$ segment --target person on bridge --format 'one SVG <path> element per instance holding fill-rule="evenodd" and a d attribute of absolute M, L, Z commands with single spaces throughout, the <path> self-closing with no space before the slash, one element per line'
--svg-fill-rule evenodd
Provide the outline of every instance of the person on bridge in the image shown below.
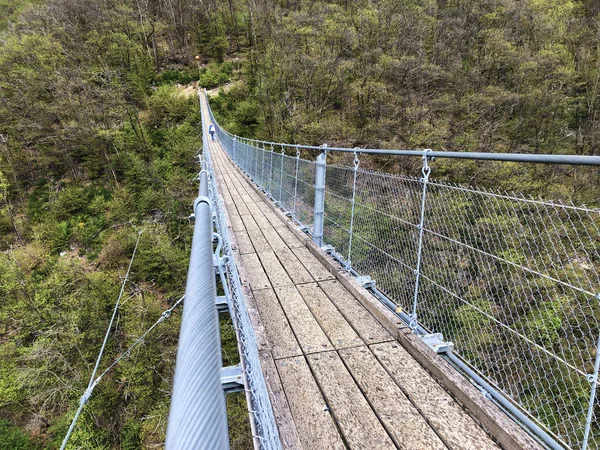
<path fill-rule="evenodd" d="M 211 136 L 211 137 L 214 142 L 215 138 L 215 128 L 214 124 L 211 123 L 209 126 L 208 131 Z"/>

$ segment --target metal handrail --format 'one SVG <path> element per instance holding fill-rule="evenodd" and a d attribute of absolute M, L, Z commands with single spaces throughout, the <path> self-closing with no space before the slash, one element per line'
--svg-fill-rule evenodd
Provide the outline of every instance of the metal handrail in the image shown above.
<path fill-rule="evenodd" d="M 355 148 L 303 145 L 305 144 L 292 144 L 246 138 L 234 135 L 221 128 L 221 130 L 232 138 L 237 138 L 256 145 L 269 147 L 276 146 L 284 148 L 320 151 L 336 152 L 355 153 L 377 155 L 387 155 L 417 157 L 421 158 L 426 153 L 429 158 L 439 158 L 495 161 L 552 164 L 578 165 L 589 166 L 600 166 L 600 156 L 553 154 L 504 153 L 482 152 L 475 152 L 437 151 L 429 149 L 419 150 L 384 149 Z"/>

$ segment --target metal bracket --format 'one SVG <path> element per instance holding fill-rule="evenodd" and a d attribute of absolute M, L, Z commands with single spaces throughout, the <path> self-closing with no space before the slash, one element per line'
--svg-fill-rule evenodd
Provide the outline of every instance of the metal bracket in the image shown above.
<path fill-rule="evenodd" d="M 355 278 L 355 281 L 362 287 L 366 289 L 375 287 L 376 281 L 374 280 L 369 276 L 360 276 Z"/>
<path fill-rule="evenodd" d="M 286 211 L 285 216 L 291 219 L 293 219 L 293 214 L 291 212 L 287 212 Z"/>
<path fill-rule="evenodd" d="M 445 353 L 452 350 L 454 345 L 452 342 L 445 342 L 442 333 L 436 333 L 434 334 L 426 334 L 421 337 L 422 341 L 432 350 L 437 353 Z"/>
<path fill-rule="evenodd" d="M 597 375 L 593 374 L 588 374 L 585 376 L 586 380 L 590 383 L 593 383 L 598 381 L 598 379 Z"/>
<path fill-rule="evenodd" d="M 330 254 L 334 252 L 335 252 L 335 248 L 333 246 L 329 245 L 323 245 L 322 247 L 321 245 L 321 250 L 322 250 L 326 253 Z"/>
<path fill-rule="evenodd" d="M 228 312 L 229 310 L 229 306 L 227 302 L 226 296 L 217 296 L 215 302 L 217 309 L 218 313 Z"/>
<path fill-rule="evenodd" d="M 308 226 L 301 226 L 300 228 L 300 232 L 301 231 L 307 234 L 310 234 L 310 230 Z"/>
<path fill-rule="evenodd" d="M 220 374 L 221 385 L 225 393 L 231 393 L 243 391 L 245 390 L 242 373 L 241 369 L 239 365 L 233 366 L 221 367 L 221 376 Z"/>

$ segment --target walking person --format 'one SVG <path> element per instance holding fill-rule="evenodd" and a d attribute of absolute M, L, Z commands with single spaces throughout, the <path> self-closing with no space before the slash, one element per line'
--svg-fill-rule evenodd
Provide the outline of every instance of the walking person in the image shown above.
<path fill-rule="evenodd" d="M 215 138 L 215 128 L 214 124 L 211 123 L 209 126 L 208 131 L 211 136 L 211 137 L 214 142 Z"/>

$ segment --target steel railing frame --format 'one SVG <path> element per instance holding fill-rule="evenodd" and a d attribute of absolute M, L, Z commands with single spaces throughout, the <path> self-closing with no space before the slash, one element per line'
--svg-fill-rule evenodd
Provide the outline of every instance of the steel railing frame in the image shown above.
<path fill-rule="evenodd" d="M 182 316 L 165 447 L 167 449 L 229 449 L 229 445 L 225 396 L 221 384 L 221 359 L 220 330 L 216 300 L 216 285 L 213 246 L 213 210 L 208 188 L 209 184 L 208 172 L 204 163 L 199 175 L 199 194 L 194 203 L 194 229 L 185 294 L 185 301 Z"/>
<path fill-rule="evenodd" d="M 352 241 L 352 224 L 350 228 L 350 246 L 347 259 L 328 246 L 323 245 L 322 219 L 321 212 L 324 211 L 325 197 L 323 193 L 325 182 L 326 152 L 355 153 L 354 183 L 352 197 L 352 213 L 351 220 L 354 221 L 354 202 L 359 154 L 409 156 L 423 159 L 423 175 L 420 180 L 423 195 L 420 222 L 417 227 L 421 236 L 417 251 L 421 252 L 423 231 L 432 232 L 425 226 L 425 214 L 426 192 L 429 181 L 428 161 L 438 158 L 466 159 L 549 164 L 562 164 L 599 167 L 600 163 L 600 156 L 519 154 L 454 152 L 440 152 L 427 149 L 422 151 L 412 150 L 356 149 L 279 143 L 244 138 L 230 134 L 219 126 L 209 108 L 210 119 L 216 126 L 219 139 L 232 160 L 245 173 L 272 199 L 278 193 L 273 191 L 273 166 L 272 162 L 266 178 L 264 173 L 265 165 L 260 165 L 260 171 L 253 165 L 248 164 L 248 152 L 261 151 L 263 161 L 267 150 L 273 159 L 274 147 L 280 148 L 282 157 L 291 158 L 285 155 L 284 149 L 294 150 L 296 157 L 296 169 L 294 185 L 293 205 L 286 209 L 281 203 L 281 186 L 276 204 L 282 209 L 312 237 L 316 244 L 329 252 L 345 267 L 356 276 L 360 275 L 352 266 L 350 260 Z M 488 382 L 483 374 L 450 348 L 445 356 L 454 365 L 478 384 L 486 395 L 528 428 L 549 448 L 556 449 L 568 447 L 567 443 L 548 429 L 532 414 L 518 405 L 502 391 L 496 388 L 494 382 Z M 298 162 L 301 150 L 319 151 L 314 169 L 315 177 L 314 215 L 312 224 L 302 223 L 298 218 L 296 212 L 296 203 L 298 180 Z M 600 367 L 600 339 L 598 341 L 593 373 L 584 374 L 590 385 L 589 400 L 583 433 L 580 443 L 582 448 L 588 448 L 591 426 L 596 421 L 593 407 L 595 403 L 598 374 Z M 431 332 L 421 324 L 416 314 L 416 306 L 420 288 L 416 282 L 414 294 L 414 307 L 410 314 L 399 312 L 396 303 L 372 285 L 366 286 L 387 306 L 395 312 L 420 335 Z M 585 293 L 600 300 L 600 294 L 595 294 L 589 290 Z M 524 198 L 515 198 L 511 200 L 536 203 Z M 420 271 L 418 266 L 415 274 L 418 280 Z M 283 161 L 280 170 L 283 177 Z M 567 210 L 571 207 L 559 204 Z M 308 225 L 312 225 L 311 233 Z"/>

